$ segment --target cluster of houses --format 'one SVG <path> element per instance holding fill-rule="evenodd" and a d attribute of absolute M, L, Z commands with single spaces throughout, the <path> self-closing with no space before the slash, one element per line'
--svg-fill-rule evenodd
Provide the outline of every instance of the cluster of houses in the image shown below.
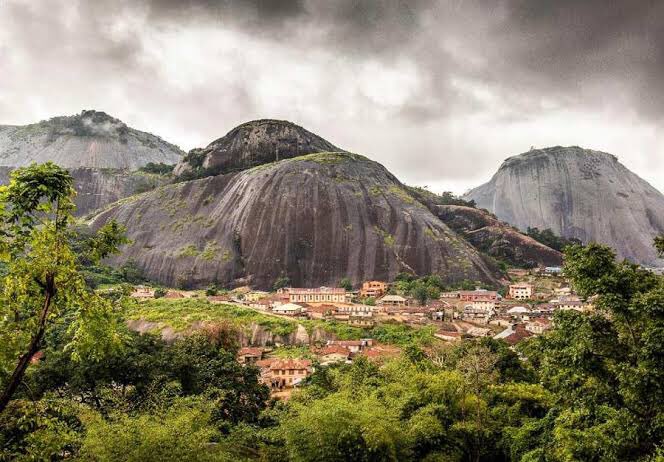
<path fill-rule="evenodd" d="M 238 351 L 237 360 L 244 365 L 254 365 L 260 369 L 260 382 L 268 386 L 272 391 L 277 392 L 298 387 L 308 377 L 314 372 L 312 360 L 308 359 L 301 359 L 268 357 L 270 350 L 262 347 L 243 347 Z M 327 365 L 335 363 L 350 363 L 356 356 L 365 356 L 371 360 L 396 356 L 399 352 L 398 348 L 385 345 L 378 345 L 371 339 L 362 339 L 360 340 L 330 340 L 323 346 L 312 350 L 320 365 Z"/>
<path fill-rule="evenodd" d="M 343 322 L 352 326 L 370 329 L 379 321 L 393 320 L 411 325 L 436 325 L 440 327 L 437 337 L 451 342 L 467 336 L 476 337 L 492 336 L 503 339 L 512 344 L 533 335 L 538 335 L 551 328 L 553 313 L 558 310 L 587 311 L 591 306 L 572 293 L 568 286 L 543 292 L 536 292 L 535 286 L 528 282 L 516 282 L 509 285 L 502 296 L 497 291 L 482 289 L 449 291 L 441 293 L 439 299 L 431 300 L 424 306 L 407 297 L 389 292 L 390 285 L 382 281 L 366 281 L 358 291 L 352 291 L 339 287 L 300 288 L 292 287 L 282 288 L 273 293 L 246 288 L 222 295 L 208 297 L 208 301 L 221 303 L 230 302 L 240 303 L 271 314 L 295 318 Z M 274 384 L 277 388 L 298 380 L 309 368 L 299 363 L 274 363 L 283 370 L 293 370 L 284 374 L 272 370 L 265 373 L 274 378 Z M 510 276 L 522 280 L 527 276 L 559 276 L 563 270 L 558 267 L 549 267 L 536 270 L 510 270 Z M 327 345 L 329 355 L 348 358 L 355 352 L 343 350 L 347 346 Z M 138 286 L 131 297 L 150 298 L 154 296 L 154 289 Z M 185 296 L 175 291 L 168 291 L 165 298 L 179 298 Z M 554 279 L 554 285 L 562 285 Z M 323 354 L 322 361 L 327 360 Z"/>
<path fill-rule="evenodd" d="M 553 313 L 558 310 L 569 310 L 586 311 L 592 308 L 591 304 L 574 295 L 569 287 L 555 289 L 552 298 L 547 302 L 542 302 L 542 295 L 535 293 L 535 287 L 528 283 L 516 283 L 509 286 L 505 297 L 501 297 L 496 291 L 484 290 L 445 292 L 441 297 L 451 303 L 457 302 L 454 318 L 470 325 L 464 333 L 469 336 L 476 337 L 492 336 L 513 345 L 528 337 L 541 334 L 552 327 Z M 461 337 L 457 332 L 440 331 L 437 336 L 446 340 L 455 340 Z M 499 327 L 504 329 L 497 334 L 494 330 Z"/>

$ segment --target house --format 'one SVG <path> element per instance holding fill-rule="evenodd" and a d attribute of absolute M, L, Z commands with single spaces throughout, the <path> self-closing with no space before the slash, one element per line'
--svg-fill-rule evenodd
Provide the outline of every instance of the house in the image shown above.
<path fill-rule="evenodd" d="M 525 324 L 517 324 L 512 327 L 506 329 L 493 337 L 496 339 L 501 339 L 505 341 L 512 346 L 513 346 L 525 339 L 530 337 L 534 334 L 525 329 Z"/>
<path fill-rule="evenodd" d="M 269 296 L 269 292 L 254 290 L 244 295 L 244 300 L 248 302 L 255 302 Z"/>
<path fill-rule="evenodd" d="M 307 314 L 310 319 L 326 319 L 334 316 L 338 313 L 336 305 L 326 304 L 319 305 L 311 306 L 307 307 Z"/>
<path fill-rule="evenodd" d="M 513 320 L 507 317 L 497 317 L 489 321 L 490 326 L 491 325 L 496 325 L 502 327 L 509 327 L 513 325 Z"/>
<path fill-rule="evenodd" d="M 563 271 L 562 267 L 557 266 L 554 266 L 550 267 L 545 267 L 543 271 L 545 275 L 552 276 L 554 276 L 561 275 Z"/>
<path fill-rule="evenodd" d="M 512 316 L 521 316 L 529 314 L 531 311 L 527 308 L 523 306 L 517 306 L 510 308 L 506 313 Z"/>
<path fill-rule="evenodd" d="M 181 299 L 186 297 L 181 293 L 176 291 L 175 291 L 169 290 L 164 297 L 164 298 L 169 299 Z"/>
<path fill-rule="evenodd" d="M 368 305 L 355 304 L 353 305 L 340 305 L 336 306 L 336 310 L 338 313 L 345 314 L 351 316 L 359 316 L 372 317 L 376 307 Z"/>
<path fill-rule="evenodd" d="M 340 346 L 348 349 L 352 353 L 357 353 L 366 347 L 370 347 L 374 344 L 372 339 L 362 339 L 360 340 L 332 340 L 327 342 L 327 346 Z"/>
<path fill-rule="evenodd" d="M 154 298 L 154 289 L 148 287 L 142 286 L 136 286 L 133 291 L 130 295 L 130 297 L 134 298 L 145 299 L 150 298 Z"/>
<path fill-rule="evenodd" d="M 322 364 L 329 364 L 339 362 L 345 362 L 349 360 L 351 353 L 349 349 L 340 345 L 328 345 L 320 350 L 318 353 Z"/>
<path fill-rule="evenodd" d="M 554 294 L 557 296 L 567 296 L 571 295 L 571 288 L 569 287 L 562 287 L 558 288 L 554 288 Z"/>
<path fill-rule="evenodd" d="M 561 301 L 559 300 L 552 303 L 557 309 L 564 310 L 574 310 L 582 312 L 586 310 L 586 305 L 582 301 L 578 300 Z"/>
<path fill-rule="evenodd" d="M 407 299 L 401 296 L 397 295 L 387 295 L 380 299 L 377 303 L 382 306 L 387 307 L 402 307 L 407 305 Z"/>
<path fill-rule="evenodd" d="M 255 364 L 259 361 L 263 359 L 264 349 L 259 347 L 242 347 L 238 352 L 237 357 L 238 361 L 242 364 Z"/>
<path fill-rule="evenodd" d="M 290 388 L 298 385 L 307 377 L 312 373 L 311 361 L 302 359 L 272 359 L 268 360 L 261 360 L 256 363 L 261 369 L 261 381 L 274 389 Z"/>
<path fill-rule="evenodd" d="M 450 291 L 446 292 L 442 292 L 440 295 L 440 298 L 443 299 L 452 299 L 459 298 L 460 293 L 458 292 L 460 291 Z"/>
<path fill-rule="evenodd" d="M 495 309 L 496 305 L 496 301 L 494 300 L 483 300 L 479 299 L 471 302 L 471 306 L 476 309 L 482 309 L 488 312 L 488 311 L 492 311 Z"/>
<path fill-rule="evenodd" d="M 312 304 L 335 303 L 350 303 L 351 301 L 352 295 L 343 288 L 335 288 L 322 287 L 318 288 L 290 288 L 288 294 L 290 303 L 307 303 Z"/>
<path fill-rule="evenodd" d="M 277 305 L 272 308 L 272 313 L 279 314 L 289 316 L 296 316 L 302 313 L 303 307 L 300 305 L 292 303 L 287 303 L 285 304 Z"/>
<path fill-rule="evenodd" d="M 525 329 L 530 332 L 534 334 L 541 334 L 552 327 L 552 321 L 547 318 L 538 318 L 525 323 Z"/>
<path fill-rule="evenodd" d="M 498 300 L 498 293 L 495 291 L 490 291 L 483 289 L 478 289 L 471 291 L 459 291 L 459 299 L 462 301 L 466 301 L 470 302 L 475 301 L 494 301 L 494 302 Z"/>
<path fill-rule="evenodd" d="M 490 317 L 494 314 L 494 310 L 491 308 L 477 308 L 472 305 L 467 305 L 464 309 L 462 313 L 462 319 L 466 320 L 473 321 L 479 320 L 486 323 Z"/>
<path fill-rule="evenodd" d="M 492 333 L 491 329 L 479 327 L 472 327 L 467 330 L 467 334 L 472 336 L 475 337 L 486 337 L 491 335 Z"/>
<path fill-rule="evenodd" d="M 370 297 L 377 298 L 381 297 L 386 293 L 388 289 L 388 285 L 386 282 L 378 281 L 368 281 L 364 282 L 360 291 L 360 297 Z"/>
<path fill-rule="evenodd" d="M 350 315 L 348 319 L 348 324 L 352 326 L 357 327 L 367 328 L 374 327 L 375 323 L 373 317 L 360 316 Z"/>
<path fill-rule="evenodd" d="M 522 300 L 527 299 L 531 299 L 533 295 L 533 285 L 525 283 L 520 283 L 518 284 L 513 284 L 509 285 L 509 297 L 513 299 Z"/>

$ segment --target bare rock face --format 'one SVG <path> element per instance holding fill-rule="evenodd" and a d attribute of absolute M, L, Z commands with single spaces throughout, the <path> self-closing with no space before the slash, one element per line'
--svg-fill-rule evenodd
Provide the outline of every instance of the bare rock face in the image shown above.
<path fill-rule="evenodd" d="M 557 266 L 562 265 L 562 254 L 555 250 L 518 231 L 510 225 L 497 219 L 486 210 L 463 206 L 449 205 L 438 205 L 437 210 L 437 216 L 445 223 L 471 243 L 477 249 L 496 259 L 503 260 L 520 267 Z"/>
<path fill-rule="evenodd" d="M 91 220 L 92 228 L 98 228 L 113 218 L 127 226 L 132 242 L 114 262 L 118 264 L 133 258 L 150 279 L 169 285 L 200 287 L 215 282 L 225 285 L 249 285 L 268 289 L 279 276 L 288 276 L 295 286 L 336 285 L 341 278 L 348 277 L 355 283 L 371 279 L 392 280 L 400 270 L 421 274 L 439 274 L 445 281 L 454 282 L 467 279 L 496 283 L 496 275 L 477 252 L 409 194 L 403 185 L 381 165 L 358 155 L 338 152 L 312 154 L 263 165 L 237 173 L 210 177 L 162 187 L 112 205 Z"/>
<path fill-rule="evenodd" d="M 175 169 L 175 175 L 196 178 L 237 171 L 272 162 L 318 152 L 339 152 L 339 149 L 324 139 L 291 122 L 278 120 L 265 119 L 247 122 L 234 128 L 223 137 L 213 142 L 204 149 L 195 149 L 190 152 Z"/>
<path fill-rule="evenodd" d="M 574 147 L 553 147 L 529 152 L 507 159 L 489 182 L 470 191 L 464 198 L 475 200 L 478 206 L 485 208 L 496 214 L 499 219 L 506 221 L 525 231 L 526 227 L 551 228 L 555 233 L 568 238 L 577 238 L 586 243 L 592 241 L 607 244 L 614 248 L 619 256 L 647 265 L 664 266 L 664 261 L 658 257 L 653 247 L 654 236 L 664 233 L 664 195 L 625 167 L 611 154 Z"/>
<path fill-rule="evenodd" d="M 0 126 L 0 165 L 16 167 L 26 166 L 33 162 L 41 163 L 51 161 L 65 168 L 76 168 L 80 167 L 136 170 L 150 162 L 176 164 L 184 153 L 177 147 L 154 135 L 136 130 L 103 112 L 90 110 L 74 116 L 57 117 L 34 124 L 23 126 Z"/>
<path fill-rule="evenodd" d="M 168 181 L 165 176 L 153 175 L 135 171 L 150 162 L 155 163 L 176 164 L 184 153 L 179 148 L 154 135 L 133 129 L 122 122 L 102 112 L 84 110 L 79 116 L 59 117 L 27 126 L 0 126 L 0 184 L 7 183 L 11 170 L 34 163 L 53 162 L 68 169 L 72 174 L 78 194 L 75 200 L 77 207 L 76 215 L 83 215 L 125 197 L 151 189 Z"/>
<path fill-rule="evenodd" d="M 167 183 L 169 178 L 162 175 L 150 174 L 138 171 L 131 172 L 127 170 L 86 168 L 72 168 L 68 169 L 74 180 L 74 185 L 77 193 L 74 201 L 76 205 L 76 216 L 83 216 L 119 200 L 132 195 L 150 190 Z M 8 184 L 13 167 L 0 167 L 0 184 Z"/>

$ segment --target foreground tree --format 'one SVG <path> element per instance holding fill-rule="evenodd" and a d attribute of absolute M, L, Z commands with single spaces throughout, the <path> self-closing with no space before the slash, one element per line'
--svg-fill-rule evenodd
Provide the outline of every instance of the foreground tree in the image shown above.
<path fill-rule="evenodd" d="M 664 437 L 664 311 L 664 284 L 661 277 L 628 262 L 616 262 L 614 252 L 606 246 L 591 244 L 586 247 L 576 246 L 567 249 L 565 272 L 580 295 L 594 300 L 595 310 L 589 313 L 561 312 L 555 318 L 556 327 L 550 334 L 540 337 L 526 354 L 533 362 L 543 384 L 554 396 L 554 405 L 537 430 L 538 435 L 528 434 L 526 439 L 541 446 L 525 453 L 533 459 L 546 448 L 547 460 L 653 460 Z"/>
<path fill-rule="evenodd" d="M 33 357 L 40 349 L 48 327 L 67 311 L 73 314 L 71 352 L 78 357 L 84 356 L 90 360 L 98 359 L 119 343 L 114 329 L 116 320 L 109 303 L 89 290 L 79 270 L 77 255 L 72 250 L 71 230 L 74 192 L 72 178 L 68 172 L 50 162 L 14 170 L 9 186 L 0 187 L 0 259 L 8 268 L 7 274 L 3 279 L 0 300 L 0 413 L 3 412 L 16 392 Z M 87 240 L 86 248 L 88 260 L 96 261 L 116 251 L 119 245 L 126 242 L 121 228 L 113 221 Z"/>

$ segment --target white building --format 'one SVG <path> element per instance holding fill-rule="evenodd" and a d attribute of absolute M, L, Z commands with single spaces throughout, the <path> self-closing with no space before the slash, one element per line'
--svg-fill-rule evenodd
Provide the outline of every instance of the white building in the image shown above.
<path fill-rule="evenodd" d="M 292 303 L 288 303 L 274 306 L 272 310 L 274 314 L 279 314 L 293 316 L 300 314 L 303 310 L 302 306 Z"/>

